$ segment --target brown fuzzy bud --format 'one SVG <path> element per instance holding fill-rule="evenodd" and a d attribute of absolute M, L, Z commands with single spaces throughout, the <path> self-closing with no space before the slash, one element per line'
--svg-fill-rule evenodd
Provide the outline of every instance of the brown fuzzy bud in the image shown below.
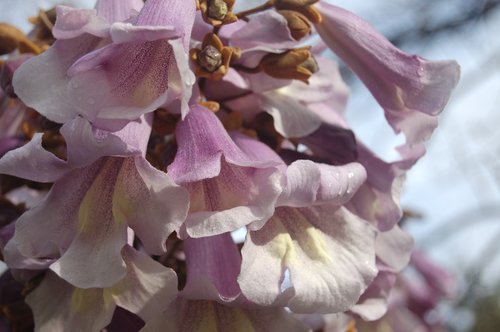
<path fill-rule="evenodd" d="M 199 8 L 202 14 L 204 21 L 216 27 L 217 27 L 223 24 L 228 24 L 236 21 L 237 19 L 236 15 L 232 11 L 234 6 L 235 0 L 197 0 L 197 8 Z"/>
<path fill-rule="evenodd" d="M 314 65 L 315 61 L 313 58 L 311 61 L 312 55 L 310 51 L 310 47 L 302 47 L 304 48 L 293 49 L 281 54 L 269 54 L 264 57 L 259 64 L 259 68 L 272 77 L 280 79 L 295 79 L 303 81 L 307 83 L 310 77 L 317 69 L 317 65 Z"/>
<path fill-rule="evenodd" d="M 222 63 L 222 55 L 213 45 L 209 45 L 199 52 L 198 61 L 201 66 L 209 72 L 214 72 L 219 68 Z"/>
<path fill-rule="evenodd" d="M 219 37 L 213 33 L 208 33 L 205 37 L 202 43 L 201 49 L 196 49 L 194 48 L 190 50 L 190 57 L 194 65 L 194 71 L 197 76 L 214 80 L 220 80 L 226 74 L 232 60 L 238 58 L 240 54 L 240 52 L 238 48 L 224 46 Z"/>
<path fill-rule="evenodd" d="M 319 67 L 317 62 L 315 58 L 311 55 L 305 62 L 300 65 L 314 74 L 315 73 L 319 70 Z"/>
<path fill-rule="evenodd" d="M 299 12 L 312 22 L 316 24 L 321 22 L 321 14 L 312 6 L 320 0 L 274 0 L 274 5 L 277 10 L 291 10 Z"/>
<path fill-rule="evenodd" d="M 15 50 L 19 45 L 20 41 L 26 39 L 25 35 L 21 31 L 15 27 L 4 23 L 0 23 L 0 55 L 8 54 Z"/>
<path fill-rule="evenodd" d="M 286 19 L 293 38 L 299 40 L 311 33 L 311 25 L 308 19 L 303 15 L 296 11 L 288 10 L 280 10 L 279 13 Z"/>
<path fill-rule="evenodd" d="M 226 3 L 222 0 L 210 0 L 208 3 L 208 16 L 211 18 L 222 21 L 224 19 L 228 12 L 228 7 Z"/>

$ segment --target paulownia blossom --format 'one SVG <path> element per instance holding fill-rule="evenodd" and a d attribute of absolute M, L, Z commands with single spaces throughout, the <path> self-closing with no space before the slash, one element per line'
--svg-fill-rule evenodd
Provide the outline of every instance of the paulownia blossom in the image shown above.
<path fill-rule="evenodd" d="M 173 270 L 166 268 L 143 253 L 139 252 L 127 245 L 122 250 L 122 254 L 126 268 L 126 273 L 124 277 L 109 287 L 103 288 L 90 288 L 84 289 L 75 287 L 52 272 L 47 272 L 39 286 L 26 297 L 26 301 L 34 311 L 34 319 L 37 330 L 42 332 L 65 331 L 99 331 L 109 325 L 117 306 L 136 314 L 145 322 L 155 318 L 161 314 L 162 308 L 174 300 L 176 293 L 177 278 Z"/>
<path fill-rule="evenodd" d="M 110 287 L 126 275 L 126 268 L 121 252 L 127 241 L 127 227 L 131 227 L 144 243 L 144 247 L 150 254 L 160 254 L 166 251 L 165 242 L 169 234 L 179 229 L 186 215 L 188 204 L 187 191 L 175 185 L 168 175 L 155 169 L 144 159 L 145 149 L 151 126 L 144 117 L 140 123 L 133 122 L 117 133 L 112 133 L 94 128 L 84 119 L 78 118 L 65 124 L 61 130 L 67 145 L 67 161 L 61 160 L 41 146 L 42 134 L 35 135 L 30 143 L 19 149 L 9 152 L 0 162 L 0 172 L 43 182 L 55 182 L 47 196 L 36 206 L 21 216 L 16 223 L 16 232 L 5 248 L 4 255 L 11 266 L 16 267 L 16 251 L 29 258 L 52 259 L 50 269 L 66 281 L 79 288 Z"/>
<path fill-rule="evenodd" d="M 190 192 L 190 211 L 185 223 L 187 234 L 193 237 L 197 237 L 215 235 L 235 230 L 251 223 L 262 225 L 272 215 L 276 201 L 281 190 L 281 177 L 277 168 L 279 164 L 276 160 L 247 154 L 238 147 L 227 133 L 218 119 L 211 111 L 200 106 L 194 106 L 186 118 L 177 125 L 176 135 L 178 150 L 175 159 L 168 167 L 168 172 L 175 182 L 184 186 Z"/>
<path fill-rule="evenodd" d="M 3 91 L 19 105 L 34 109 L 30 118 L 11 113 L 14 108 L 1 106 L 0 126 L 9 132 L 0 138 L 0 149 L 7 151 L 12 133 L 23 132 L 32 141 L 0 158 L 0 173 L 52 186 L 22 182 L 39 189 L 40 202 L 25 209 L 2 192 L 1 203 L 13 210 L 0 233 L 3 257 L 17 279 L 32 285 L 26 299 L 33 311 L 36 331 L 137 331 L 143 322 L 143 331 L 302 331 L 325 327 L 335 331 L 353 331 L 360 319 L 371 321 L 393 312 L 390 292 L 410 258 L 413 241 L 397 224 L 401 216 L 399 197 L 406 171 L 426 152 L 423 145 L 437 125 L 435 116 L 442 110 L 458 80 L 459 68 L 454 61 L 433 62 L 400 51 L 359 17 L 321 0 L 272 0 L 237 12 L 243 1 L 223 0 L 98 0 L 94 10 L 58 6 L 56 24 L 39 17 L 56 39 L 52 46 L 40 45 L 38 55 L 11 69 Z M 357 138 L 344 117 L 349 91 L 335 62 L 322 55 L 329 47 L 362 79 L 383 109 L 388 122 L 397 133 L 403 131 L 407 142 L 397 148 L 402 158 L 390 163 L 381 159 Z M 435 273 L 417 258 L 424 275 L 433 284 Z M 18 188 L 20 179 L 10 180 L 4 186 Z M 235 231 L 246 233 L 246 239 L 236 241 Z M 322 41 L 310 37 L 317 31 Z M 6 125 L 5 118 L 17 120 Z"/>
<path fill-rule="evenodd" d="M 60 6 L 58 10 L 58 18 L 52 32 L 58 40 L 50 49 L 23 65 L 15 74 L 14 87 L 23 101 L 51 120 L 62 123 L 81 115 L 100 128 L 118 130 L 129 121 L 138 119 L 142 114 L 153 111 L 160 106 L 178 101 L 184 114 L 188 111 L 187 105 L 194 79 L 187 63 L 187 52 L 191 30 L 194 20 L 195 3 L 190 1 L 171 1 L 149 0 L 138 14 L 133 12 L 142 8 L 142 0 L 119 1 L 115 0 L 99 0 L 95 10 L 83 10 Z"/>

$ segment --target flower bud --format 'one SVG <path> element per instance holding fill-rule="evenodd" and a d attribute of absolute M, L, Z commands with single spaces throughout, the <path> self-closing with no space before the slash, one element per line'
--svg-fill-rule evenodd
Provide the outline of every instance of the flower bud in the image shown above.
<path fill-rule="evenodd" d="M 235 0 L 197 0 L 197 7 L 201 10 L 204 21 L 216 27 L 224 24 L 228 24 L 236 21 L 237 19 L 236 15 L 232 11 L 234 6 Z"/>
<path fill-rule="evenodd" d="M 320 0 L 274 0 L 274 5 L 277 10 L 290 10 L 298 12 L 305 16 L 309 20 L 313 23 L 321 23 L 321 15 L 318 10 L 316 10 L 312 5 Z"/>
<path fill-rule="evenodd" d="M 311 32 L 311 25 L 306 17 L 298 12 L 290 10 L 280 10 L 279 13 L 286 19 L 293 38 L 296 40 L 300 40 Z"/>
<path fill-rule="evenodd" d="M 210 45 L 206 46 L 203 50 L 202 49 L 198 56 L 198 61 L 201 66 L 205 69 L 210 72 L 214 72 L 215 71 L 219 68 L 222 63 L 222 55 L 214 46 Z"/>
<path fill-rule="evenodd" d="M 226 3 L 222 0 L 210 0 L 208 3 L 208 16 L 214 19 L 222 21 L 224 19 L 228 12 L 228 7 Z"/>
<path fill-rule="evenodd" d="M 18 46 L 20 40 L 24 38 L 24 36 L 22 32 L 16 28 L 8 24 L 0 23 L 0 55 L 8 54 L 15 50 Z"/>
<path fill-rule="evenodd" d="M 208 78 L 214 80 L 220 80 L 226 73 L 232 60 L 239 57 L 240 53 L 238 48 L 224 46 L 219 37 L 213 33 L 209 33 L 204 38 L 201 49 L 190 49 L 190 56 L 195 68 L 194 69 L 195 74 L 199 77 Z"/>
<path fill-rule="evenodd" d="M 311 75 L 319 69 L 310 51 L 310 47 L 302 47 L 304 48 L 293 49 L 281 54 L 269 54 L 264 57 L 259 64 L 259 68 L 272 77 L 280 79 L 296 79 L 307 83 Z"/>

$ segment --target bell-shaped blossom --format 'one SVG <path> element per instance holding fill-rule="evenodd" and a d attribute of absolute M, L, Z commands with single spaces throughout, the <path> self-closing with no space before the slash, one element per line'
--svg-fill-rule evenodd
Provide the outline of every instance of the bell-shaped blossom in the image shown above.
<path fill-rule="evenodd" d="M 379 103 L 384 109 L 387 120 L 396 132 L 403 131 L 409 140 L 418 143 L 428 137 L 429 132 L 419 130 L 419 123 L 432 121 L 433 117 L 442 111 L 449 99 L 451 92 L 458 82 L 460 71 L 458 64 L 454 61 L 428 61 L 418 56 L 405 53 L 398 49 L 365 21 L 348 11 L 322 1 L 317 4 L 317 8 L 321 13 L 323 19 L 316 27 L 318 32 L 325 43 L 357 74 Z"/>
<path fill-rule="evenodd" d="M 263 305 L 288 306 L 292 311 L 304 313 L 321 312 L 342 312 L 353 306 L 377 273 L 373 245 L 375 232 L 370 225 L 351 214 L 344 208 L 326 204 L 304 208 L 279 207 L 273 216 L 261 230 L 249 232 L 242 251 L 243 261 L 240 275 L 238 280 L 243 293 L 250 301 Z M 289 273 L 290 287 L 285 289 L 284 278 Z"/>
<path fill-rule="evenodd" d="M 94 128 L 84 119 L 78 118 L 65 124 L 61 130 L 67 145 L 67 161 L 59 159 L 41 147 L 41 134 L 36 134 L 30 143 L 19 149 L 10 152 L 0 160 L 0 172 L 43 182 L 55 182 L 48 194 L 40 203 L 22 215 L 16 223 L 16 231 L 13 238 L 7 245 L 5 252 L 7 263 L 15 265 L 15 256 L 8 253 L 19 251 L 24 257 L 53 259 L 50 269 L 74 286 L 81 288 L 110 287 L 125 275 L 126 268 L 120 252 L 127 242 L 127 227 L 132 227 L 148 252 L 154 254 L 164 253 L 166 249 L 165 241 L 170 233 L 178 231 L 186 215 L 189 202 L 186 191 L 173 183 L 167 174 L 152 167 L 144 158 L 145 150 L 151 127 L 149 122 L 144 119 L 139 123 L 133 122 L 120 131 L 113 133 Z"/>
<path fill-rule="evenodd" d="M 177 278 L 173 270 L 166 268 L 146 255 L 137 251 L 129 246 L 125 246 L 122 250 L 127 272 L 123 278 L 109 287 L 84 289 L 75 287 L 62 279 L 51 271 L 46 272 L 40 285 L 27 295 L 26 300 L 33 312 L 36 332 L 71 331 L 100 331 L 109 324 L 117 306 L 127 310 L 137 315 L 146 322 L 160 315 L 163 309 L 174 300 L 177 293 Z"/>
<path fill-rule="evenodd" d="M 183 114 L 188 111 L 187 104 L 195 78 L 189 68 L 187 54 L 190 34 L 194 20 L 195 3 L 190 1 L 168 1 L 156 0 L 148 1 L 137 16 L 131 17 L 132 10 L 139 10 L 143 1 L 131 0 L 124 1 L 110 0 L 99 0 L 95 10 L 72 9 L 68 7 L 58 7 L 58 16 L 53 34 L 59 39 L 49 50 L 25 63 L 14 75 L 14 87 L 17 94 L 25 103 L 53 121 L 63 123 L 81 115 L 98 127 L 111 130 L 118 130 L 131 120 L 136 120 L 143 114 L 153 111 L 160 106 L 180 101 Z"/>
<path fill-rule="evenodd" d="M 289 165 L 285 172 L 285 184 L 274 214 L 260 230 L 251 230 L 248 234 L 242 250 L 242 266 L 238 281 L 244 296 L 249 300 L 260 305 L 273 306 L 288 306 L 293 312 L 342 312 L 353 306 L 375 276 L 377 272 L 375 265 L 375 229 L 366 222 L 349 213 L 342 205 L 349 201 L 367 176 L 360 164 L 350 164 L 339 167 L 314 163 L 310 161 L 298 161 Z"/>
<path fill-rule="evenodd" d="M 346 205 L 350 210 L 363 219 L 370 221 L 383 231 L 390 230 L 400 220 L 402 213 L 399 203 L 399 196 L 406 173 L 425 152 L 425 148 L 421 143 L 435 128 L 437 121 L 435 117 L 423 114 L 432 121 L 413 122 L 413 127 L 418 133 L 427 133 L 422 136 L 408 136 L 405 144 L 397 148 L 401 158 L 393 162 L 387 162 L 378 157 L 361 142 L 350 129 L 343 113 L 348 95 L 348 90 L 342 80 L 337 66 L 333 61 L 320 57 L 316 57 L 321 70 L 311 78 L 310 87 L 302 82 L 296 81 L 289 86 L 281 89 L 291 98 L 295 98 L 308 110 L 320 118 L 320 126 L 308 135 L 299 138 L 299 142 L 307 147 L 310 155 L 305 154 L 297 155 L 296 158 L 315 158 L 334 165 L 339 165 L 351 162 L 359 162 L 364 166 L 367 172 L 366 182 L 361 186 L 354 197 Z M 327 72 L 330 76 L 330 80 L 324 76 Z M 303 90 L 305 94 L 298 93 Z"/>
<path fill-rule="evenodd" d="M 200 238 L 189 238 L 184 241 L 183 247 L 186 258 L 187 279 L 186 284 L 182 292 L 182 296 L 189 299 L 200 300 L 213 300 L 221 302 L 229 302 L 234 300 L 240 295 L 240 291 L 237 279 L 240 270 L 241 258 L 237 247 L 229 233 L 225 233 L 220 235 Z"/>
<path fill-rule="evenodd" d="M 193 106 L 187 117 L 177 125 L 176 134 L 178 149 L 175 159 L 168 167 L 168 172 L 175 182 L 186 188 L 190 194 L 190 210 L 185 223 L 187 234 L 192 237 L 210 236 L 225 233 L 253 223 L 254 227 L 259 227 L 273 214 L 275 203 L 281 191 L 281 174 L 276 167 L 281 163 L 276 160 L 249 154 L 238 147 L 227 133 L 215 114 L 200 106 Z M 267 147 L 262 144 L 261 148 L 266 152 Z"/>
<path fill-rule="evenodd" d="M 377 265 L 379 272 L 377 276 L 360 298 L 355 306 L 350 309 L 350 312 L 360 317 L 366 321 L 371 321 L 379 319 L 388 311 L 388 299 L 391 291 L 396 281 L 396 276 L 409 264 L 414 244 L 413 238 L 396 225 L 391 230 L 384 232 L 378 232 L 375 245 L 377 260 Z"/>
<path fill-rule="evenodd" d="M 180 298 L 166 310 L 161 318 L 151 322 L 147 322 L 141 332 L 169 331 L 176 332 L 215 331 L 246 331 L 273 332 L 305 332 L 309 330 L 283 308 L 264 308 L 225 306 L 219 303 L 213 301 L 199 300 L 188 300 Z"/>
<path fill-rule="evenodd" d="M 241 296 L 237 278 L 240 270 L 241 258 L 237 248 L 228 232 L 220 235 L 200 238 L 189 238 L 184 241 L 184 248 L 186 259 L 187 278 L 186 285 L 172 304 L 164 308 L 162 316 L 158 316 L 155 320 L 148 321 L 142 332 L 166 330 L 176 332 L 193 331 L 239 331 L 243 330 L 297 332 L 307 331 L 307 329 L 282 308 L 264 308 L 248 302 Z"/>

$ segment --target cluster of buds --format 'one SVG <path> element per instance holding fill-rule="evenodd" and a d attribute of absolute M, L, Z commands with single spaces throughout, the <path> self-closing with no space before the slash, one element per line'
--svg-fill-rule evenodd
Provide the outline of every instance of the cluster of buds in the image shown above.
<path fill-rule="evenodd" d="M 386 310 L 391 281 L 409 263 L 413 241 L 397 224 L 402 216 L 398 195 L 406 172 L 425 152 L 423 144 L 437 124 L 436 115 L 442 111 L 459 77 L 459 66 L 453 61 L 432 62 L 399 50 L 358 16 L 321 0 L 270 0 L 254 8 L 244 9 L 234 0 L 98 0 L 94 10 L 60 6 L 29 20 L 36 26 L 28 37 L 10 25 L 0 24 L 0 50 L 7 55 L 2 63 L 0 107 L 0 250 L 9 270 L 0 280 L 0 293 L 8 286 L 13 293 L 0 302 L 0 331 L 7 325 L 16 332 L 104 331 L 136 332 L 185 331 L 281 331 L 302 332 L 323 329 L 338 332 L 362 331 L 364 322 L 380 319 Z M 369 149 L 350 127 L 343 113 L 349 94 L 336 62 L 318 50 L 314 33 L 358 75 L 382 107 L 390 127 L 406 136 L 399 161 L 386 162 Z"/>

